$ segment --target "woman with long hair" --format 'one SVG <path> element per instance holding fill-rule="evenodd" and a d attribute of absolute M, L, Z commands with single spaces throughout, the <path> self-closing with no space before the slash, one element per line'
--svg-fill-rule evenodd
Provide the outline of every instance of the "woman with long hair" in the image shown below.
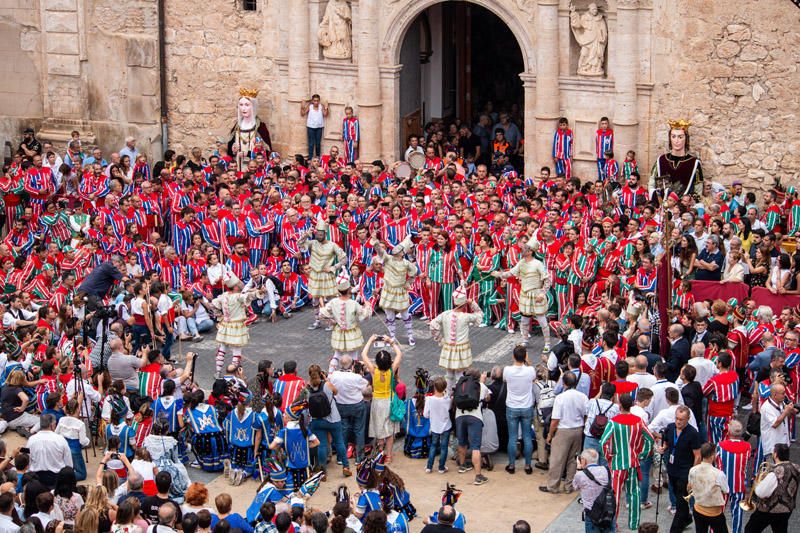
<path fill-rule="evenodd" d="M 55 488 L 53 492 L 55 497 L 54 504 L 54 516 L 65 523 L 70 525 L 74 524 L 77 515 L 84 504 L 84 500 L 77 491 L 77 483 L 76 474 L 72 467 L 64 467 L 59 471 Z"/>
<path fill-rule="evenodd" d="M 681 279 L 692 280 L 695 276 L 695 261 L 698 254 L 697 244 L 694 238 L 689 235 L 683 235 L 680 239 L 680 250 L 678 256 L 680 268 Z"/>
<path fill-rule="evenodd" d="M 376 510 L 368 513 L 365 518 L 363 524 L 363 533 L 387 533 L 387 516 L 385 512 L 381 510 Z"/>
<path fill-rule="evenodd" d="M 745 254 L 744 258 L 748 265 L 749 273 L 749 283 L 750 287 L 765 287 L 768 278 L 770 274 L 771 256 L 771 251 L 769 247 L 761 246 L 756 249 L 755 260 L 751 261 L 749 254 Z"/>
<path fill-rule="evenodd" d="M 73 533 L 96 533 L 100 531 L 100 514 L 93 508 L 85 507 L 77 514 L 74 525 Z"/>
<path fill-rule="evenodd" d="M 312 418 L 310 428 L 319 440 L 320 444 L 317 448 L 318 468 L 323 471 L 327 470 L 326 465 L 328 458 L 328 437 L 329 435 L 337 455 L 343 466 L 343 477 L 350 477 L 352 473 L 349 466 L 346 448 L 343 436 L 341 417 L 333 397 L 338 392 L 335 386 L 326 379 L 319 365 L 314 364 L 308 368 L 309 380 L 307 388 L 309 395 L 309 411 Z"/>
<path fill-rule="evenodd" d="M 373 396 L 370 409 L 369 435 L 374 438 L 385 454 L 387 464 L 391 464 L 394 436 L 397 431 L 397 424 L 391 420 L 391 398 L 395 394 L 396 380 L 395 376 L 399 368 L 403 355 L 398 342 L 384 337 L 384 340 L 392 346 L 394 353 L 394 357 L 386 350 L 381 350 L 376 354 L 374 362 L 369 358 L 369 350 L 377 338 L 374 334 L 364 346 L 361 355 L 362 361 L 367 371 L 372 374 Z"/>
<path fill-rule="evenodd" d="M 781 253 L 778 257 L 778 261 L 772 268 L 769 276 L 766 281 L 766 288 L 774 294 L 783 294 L 790 290 L 791 276 L 791 259 L 789 255 L 785 253 Z"/>
<path fill-rule="evenodd" d="M 110 502 L 109 498 L 109 494 L 104 485 L 98 485 L 91 488 L 87 497 L 84 509 L 92 509 L 98 513 L 98 523 L 96 533 L 109 533 L 112 525 L 116 517 L 116 505 Z M 76 526 L 79 519 L 79 517 L 76 517 Z"/>

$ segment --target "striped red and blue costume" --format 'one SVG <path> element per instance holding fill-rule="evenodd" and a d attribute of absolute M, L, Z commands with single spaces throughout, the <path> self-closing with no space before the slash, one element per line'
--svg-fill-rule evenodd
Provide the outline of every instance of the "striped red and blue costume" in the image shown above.
<path fill-rule="evenodd" d="M 155 262 L 154 258 L 155 250 L 153 246 L 148 244 L 141 243 L 130 250 L 137 256 L 137 262 L 144 272 L 155 269 Z"/>
<path fill-rule="evenodd" d="M 379 272 L 368 270 L 360 277 L 358 285 L 358 295 L 356 299 L 363 304 L 370 303 L 373 308 L 376 307 L 380 297 L 380 292 L 383 286 L 383 272 Z"/>
<path fill-rule="evenodd" d="M 614 134 L 613 129 L 600 129 L 596 130 L 595 148 L 596 154 L 598 173 L 598 179 L 601 181 L 605 181 L 608 177 L 606 166 L 605 152 L 609 151 L 613 151 L 614 139 Z"/>
<path fill-rule="evenodd" d="M 178 258 L 171 261 L 165 258 L 163 258 L 155 264 L 155 268 L 164 284 L 172 290 L 177 290 L 184 286 L 185 286 L 184 271 L 183 266 Z"/>
<path fill-rule="evenodd" d="M 190 286 L 198 281 L 202 274 L 206 272 L 206 260 L 202 258 L 195 260 L 194 258 L 186 263 L 186 281 Z"/>
<path fill-rule="evenodd" d="M 568 181 L 571 177 L 571 162 L 572 154 L 573 134 L 571 129 L 557 129 L 553 138 L 553 147 L 552 156 L 555 161 L 555 169 L 558 176 L 563 175 Z"/>
<path fill-rule="evenodd" d="M 354 162 L 358 157 L 358 149 L 357 145 L 360 141 L 360 123 L 358 117 L 344 117 L 342 124 L 342 138 L 344 142 L 346 162 Z"/>
<path fill-rule="evenodd" d="M 250 271 L 252 266 L 250 263 L 248 254 L 242 255 L 241 256 L 234 253 L 226 256 L 225 264 L 230 271 L 238 277 L 241 281 L 246 282 L 250 279 Z"/>
<path fill-rule="evenodd" d="M 192 238 L 195 228 L 192 224 L 187 223 L 182 220 L 178 220 L 173 226 L 172 231 L 172 238 L 173 246 L 176 252 L 180 257 L 184 257 L 186 253 L 191 245 Z"/>
<path fill-rule="evenodd" d="M 711 377 L 706 383 L 703 389 L 704 396 L 708 397 L 708 414 L 707 418 L 708 432 L 708 440 L 715 444 L 726 438 L 728 425 L 733 415 L 735 403 L 739 395 L 739 379 L 736 371 L 730 370 Z"/>
<path fill-rule="evenodd" d="M 644 267 L 640 267 L 637 271 L 636 276 L 636 283 L 642 292 L 654 292 L 656 287 L 657 277 L 657 269 L 646 270 Z"/>
<path fill-rule="evenodd" d="M 41 216 L 44 209 L 44 205 L 50 196 L 55 193 L 55 188 L 51 169 L 47 167 L 30 167 L 27 172 L 24 181 L 24 190 L 29 194 L 29 204 L 35 217 Z"/>
<path fill-rule="evenodd" d="M 270 212 L 265 208 L 261 208 L 260 212 L 253 212 L 247 218 L 245 224 L 248 235 L 248 243 L 251 265 L 256 266 L 262 264 L 267 258 L 269 251 L 271 239 L 271 235 L 275 228 Z"/>
<path fill-rule="evenodd" d="M 348 264 L 349 266 L 358 265 L 363 270 L 371 264 L 375 254 L 374 245 L 368 240 L 362 243 L 359 239 L 353 239 L 349 241 L 349 246 L 346 248 Z"/>
<path fill-rule="evenodd" d="M 751 446 L 749 442 L 745 442 L 739 439 L 726 439 L 718 443 L 717 448 L 718 468 L 724 472 L 727 479 L 729 491 L 729 503 L 732 519 L 732 526 L 731 533 L 742 533 L 743 511 L 739 505 L 744 498 L 746 490 L 746 477 L 747 465 L 751 452 Z"/>

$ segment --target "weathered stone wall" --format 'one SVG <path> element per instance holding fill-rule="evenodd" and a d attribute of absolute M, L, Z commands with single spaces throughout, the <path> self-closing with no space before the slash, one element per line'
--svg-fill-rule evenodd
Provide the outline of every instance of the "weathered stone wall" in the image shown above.
<path fill-rule="evenodd" d="M 205 150 L 211 148 L 216 138 L 226 136 L 236 118 L 236 103 L 239 86 L 255 87 L 263 91 L 259 102 L 259 115 L 268 120 L 272 132 L 280 119 L 272 110 L 270 78 L 273 70 L 274 42 L 277 33 L 272 26 L 273 9 L 268 9 L 267 0 L 259 2 L 258 11 L 243 11 L 241 1 L 203 2 L 167 1 L 166 35 L 168 77 L 169 140 L 170 147 L 179 151 L 199 146 Z"/>
<path fill-rule="evenodd" d="M 30 118 L 38 118 L 40 122 L 43 115 L 43 106 L 41 86 L 41 31 L 39 10 L 33 8 L 39 4 L 34 0 L 1 0 L 0 5 L 0 56 L 2 56 L 3 74 L 0 78 L 0 145 L 10 140 L 16 149 L 21 132 L 30 122 Z"/>
<path fill-rule="evenodd" d="M 749 187 L 766 189 L 772 185 L 774 176 L 780 176 L 785 184 L 797 183 L 800 170 L 800 75 L 797 68 L 800 63 L 800 11 L 788 0 L 746 0 L 736 3 L 701 0 L 668 0 L 659 3 L 654 30 L 661 45 L 655 65 L 655 104 L 652 111 L 654 128 L 653 153 L 664 152 L 667 139 L 666 118 L 686 117 L 695 123 L 691 129 L 691 149 L 701 157 L 706 175 L 724 184 L 739 178 Z"/>

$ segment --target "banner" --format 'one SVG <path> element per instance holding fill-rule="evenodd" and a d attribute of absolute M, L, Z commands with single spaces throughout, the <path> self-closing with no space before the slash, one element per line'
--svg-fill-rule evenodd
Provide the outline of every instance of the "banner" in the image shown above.
<path fill-rule="evenodd" d="M 731 298 L 736 298 L 740 304 L 748 297 L 750 288 L 747 284 L 739 282 L 722 284 L 716 281 L 708 281 L 692 280 L 692 293 L 698 302 L 706 299 L 715 300 L 719 299 L 727 302 Z"/>
<path fill-rule="evenodd" d="M 794 307 L 800 304 L 800 295 L 784 295 L 771 293 L 767 288 L 761 287 L 756 287 L 752 289 L 752 297 L 758 305 L 766 305 L 771 308 L 776 316 L 780 314 L 783 307 Z"/>

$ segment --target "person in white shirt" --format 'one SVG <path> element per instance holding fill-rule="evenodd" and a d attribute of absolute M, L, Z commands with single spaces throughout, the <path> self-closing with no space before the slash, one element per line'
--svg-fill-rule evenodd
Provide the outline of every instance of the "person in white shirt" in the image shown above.
<path fill-rule="evenodd" d="M 653 434 L 661 434 L 667 427 L 670 423 L 674 423 L 677 409 L 682 403 L 680 400 L 680 394 L 677 388 L 674 386 L 665 390 L 665 398 L 668 405 L 657 413 L 652 419 L 648 427 Z M 694 429 L 698 429 L 697 421 L 690 409 L 690 414 L 689 423 Z"/>
<path fill-rule="evenodd" d="M 147 533 L 177 533 L 176 526 L 178 508 L 173 502 L 169 501 L 160 506 L 158 512 L 158 524 L 151 524 L 147 530 Z"/>
<path fill-rule="evenodd" d="M 714 362 L 705 358 L 705 345 L 701 342 L 697 342 L 692 345 L 690 358 L 688 364 L 694 367 L 697 371 L 695 380 L 703 387 L 709 379 L 719 372 Z"/>
<path fill-rule="evenodd" d="M 617 405 L 613 403 L 613 398 L 616 392 L 615 386 L 611 383 L 606 382 L 602 384 L 600 392 L 600 397 L 589 400 L 586 419 L 584 426 L 583 448 L 597 451 L 599 458 L 599 464 L 604 466 L 608 464 L 599 442 L 599 436 L 601 436 L 605 426 L 600 427 L 595 424 L 594 435 L 592 429 L 597 415 L 604 415 L 607 421 L 619 414 L 619 409 Z M 600 435 L 596 435 L 599 429 Z"/>
<path fill-rule="evenodd" d="M 50 492 L 43 492 L 36 497 L 36 504 L 39 511 L 31 516 L 38 518 L 41 523 L 43 528 L 46 530 L 49 523 L 56 518 L 53 516 L 54 506 L 54 495 Z"/>
<path fill-rule="evenodd" d="M 773 384 L 770 389 L 770 397 L 760 406 L 761 418 L 760 425 L 761 431 L 760 444 L 764 458 L 773 453 L 776 443 L 790 444 L 789 431 L 789 421 L 797 415 L 792 403 L 783 404 L 786 398 L 786 390 L 784 385 L 778 384 Z"/>
<path fill-rule="evenodd" d="M 22 299 L 17 295 L 12 294 L 8 297 L 9 303 L 3 315 L 3 328 L 8 329 L 15 329 L 22 326 L 33 325 L 36 320 L 36 313 L 24 309 Z"/>
<path fill-rule="evenodd" d="M 329 113 L 329 107 L 327 103 L 323 103 L 319 94 L 313 94 L 310 100 L 305 100 L 301 101 L 301 115 L 306 117 L 308 149 L 309 159 L 316 157 L 321 157 L 321 143 L 325 119 Z"/>
<path fill-rule="evenodd" d="M 423 416 L 429 419 L 430 423 L 431 441 L 426 469 L 426 473 L 431 473 L 435 457 L 439 454 L 439 462 L 438 473 L 443 474 L 448 471 L 446 464 L 449 438 L 452 427 L 449 413 L 451 404 L 451 398 L 445 395 L 447 388 L 447 381 L 441 375 L 433 380 L 433 396 L 426 396 L 423 412 Z"/>
<path fill-rule="evenodd" d="M 40 418 L 40 431 L 28 439 L 28 446 L 30 453 L 30 471 L 37 474 L 40 482 L 51 489 L 55 486 L 58 472 L 65 466 L 73 466 L 71 451 L 65 437 L 54 432 L 56 425 L 55 417 L 50 414 L 42 414 Z"/>
<path fill-rule="evenodd" d="M 576 466 L 575 458 L 580 451 L 583 440 L 583 430 L 589 401 L 586 395 L 576 390 L 577 378 L 574 373 L 566 373 L 563 377 L 564 391 L 555 397 L 548 436 L 546 441 L 551 447 L 547 484 L 539 487 L 542 492 L 559 493 L 562 475 L 566 467 L 565 490 L 569 494 L 573 491 L 572 482 L 576 472 Z"/>
<path fill-rule="evenodd" d="M 339 369 L 329 374 L 328 380 L 333 384 L 337 391 L 334 397 L 342 422 L 342 432 L 345 442 L 356 442 L 356 464 L 363 459 L 363 450 L 365 442 L 365 424 L 367 409 L 364 400 L 363 393 L 369 389 L 369 382 L 360 374 L 353 371 L 354 364 L 352 356 L 346 355 L 339 360 Z"/>
<path fill-rule="evenodd" d="M 415 135 L 409 136 L 409 145 L 405 151 L 403 160 L 407 162 L 409 157 L 412 153 L 417 152 L 424 156 L 425 152 L 419 143 L 419 138 Z"/>
<path fill-rule="evenodd" d="M 99 404 L 103 396 L 102 391 L 102 380 L 99 381 L 100 391 L 96 390 L 92 384 L 87 378 L 87 373 L 84 365 L 80 365 L 80 374 L 82 378 L 82 387 L 78 387 L 78 381 L 75 379 L 70 380 L 66 386 L 66 393 L 68 401 L 75 398 L 76 392 L 83 392 L 83 403 L 80 415 L 82 417 L 89 417 L 92 412 L 92 404 Z"/>
<path fill-rule="evenodd" d="M 526 347 L 518 344 L 513 351 L 513 365 L 505 367 L 503 371 L 503 379 L 506 385 L 506 418 L 508 426 L 508 464 L 505 470 L 512 475 L 515 471 L 516 448 L 520 424 L 526 475 L 532 474 L 532 442 L 530 429 L 532 424 L 533 408 L 533 383 L 536 379 L 536 372 L 534 368 L 528 365 Z"/>
<path fill-rule="evenodd" d="M 634 365 L 635 373 L 627 375 L 627 381 L 636 383 L 639 389 L 644 388 L 650 388 L 655 384 L 657 380 L 654 375 L 647 372 L 648 360 L 646 356 L 642 355 L 636 356 Z"/>
<path fill-rule="evenodd" d="M 665 397 L 666 390 L 670 388 L 677 388 L 676 384 L 666 379 L 667 367 L 666 363 L 661 362 L 654 365 L 654 374 L 656 378 L 656 382 L 650 387 L 653 392 L 653 398 L 647 410 L 651 420 L 655 419 L 658 413 L 669 405 Z M 679 399 L 678 404 L 683 404 L 683 400 L 679 392 Z"/>
<path fill-rule="evenodd" d="M 130 136 L 125 138 L 125 145 L 119 152 L 119 157 L 127 155 L 130 157 L 130 164 L 131 166 L 135 165 L 138 154 L 138 150 L 136 147 L 136 139 Z"/>
<path fill-rule="evenodd" d="M 654 394 L 650 388 L 640 387 L 636 392 L 635 404 L 631 407 L 631 413 L 641 418 L 645 425 L 649 425 L 650 417 L 646 410 L 647 406 L 651 403 Z"/>
<path fill-rule="evenodd" d="M 14 494 L 11 492 L 5 492 L 0 495 L 0 533 L 17 533 L 20 527 L 13 523 L 12 515 L 14 508 Z"/>

